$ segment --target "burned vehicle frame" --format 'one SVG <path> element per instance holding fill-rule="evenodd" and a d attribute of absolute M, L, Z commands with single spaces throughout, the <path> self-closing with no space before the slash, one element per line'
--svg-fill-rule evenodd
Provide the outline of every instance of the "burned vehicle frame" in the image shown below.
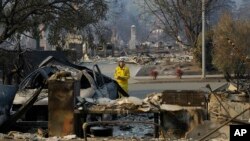
<path fill-rule="evenodd" d="M 10 126 L 15 124 L 17 120 L 22 118 L 25 121 L 34 121 L 35 124 L 37 120 L 46 121 L 48 120 L 48 109 L 47 104 L 41 104 L 43 105 L 35 104 L 40 100 L 39 96 L 42 91 L 48 89 L 48 78 L 62 69 L 72 69 L 76 71 L 84 71 L 88 74 L 95 79 L 96 85 L 99 88 L 108 83 L 113 83 L 117 90 L 117 98 L 118 96 L 118 92 L 127 98 L 129 96 L 119 85 L 116 81 L 98 72 L 94 70 L 94 71 L 84 66 L 77 65 L 72 63 L 65 59 L 56 58 L 52 56 L 49 56 L 41 63 L 37 69 L 24 78 L 17 88 L 14 92 L 7 91 L 8 94 L 12 93 L 12 97 L 16 95 L 16 91 L 30 90 L 33 89 L 31 95 L 22 103 L 16 104 L 14 103 L 11 110 L 14 111 L 11 115 L 10 110 L 10 106 L 5 111 L 0 113 L 0 114 L 6 118 L 1 118 L 0 131 L 2 132 L 6 132 L 12 127 Z M 80 80 L 81 89 L 86 89 L 92 86 L 87 78 L 83 74 Z M 13 98 L 10 97 L 9 104 L 10 105 L 13 103 Z M 1 92 L 1 100 L 7 100 L 3 98 L 3 94 Z M 22 94 L 26 95 L 26 91 Z M 42 125 L 47 126 L 47 123 Z M 3 87 L 7 87 L 4 84 Z M 112 89 L 111 87 L 106 89 Z M 38 126 L 42 126 L 40 123 Z M 5 117 L 8 116 L 8 118 Z"/>

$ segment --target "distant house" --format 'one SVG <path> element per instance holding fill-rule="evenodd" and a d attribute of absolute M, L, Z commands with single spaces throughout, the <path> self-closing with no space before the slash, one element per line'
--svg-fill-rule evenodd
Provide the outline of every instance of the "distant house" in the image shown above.
<path fill-rule="evenodd" d="M 84 50 L 83 46 L 84 46 L 83 42 L 84 42 L 82 37 L 81 35 L 73 34 L 68 34 L 66 38 L 66 42 L 64 50 L 72 50 L 76 51 L 76 59 L 78 60 L 82 58 L 83 56 L 83 48 Z"/>

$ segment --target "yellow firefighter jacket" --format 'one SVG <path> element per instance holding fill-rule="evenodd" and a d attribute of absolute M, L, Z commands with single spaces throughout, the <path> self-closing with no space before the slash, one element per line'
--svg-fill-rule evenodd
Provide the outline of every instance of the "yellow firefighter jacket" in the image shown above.
<path fill-rule="evenodd" d="M 118 83 L 124 90 L 124 91 L 128 92 L 128 80 L 130 77 L 130 72 L 128 67 L 126 66 L 125 66 L 122 68 L 118 66 L 117 66 L 115 70 L 114 77 Z"/>

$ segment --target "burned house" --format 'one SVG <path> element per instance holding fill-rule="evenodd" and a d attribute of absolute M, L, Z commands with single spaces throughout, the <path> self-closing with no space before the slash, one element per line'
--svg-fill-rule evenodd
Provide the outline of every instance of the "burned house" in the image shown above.
<path fill-rule="evenodd" d="M 236 104 L 235 101 L 238 95 L 231 95 L 230 104 L 222 99 L 224 94 L 228 95 L 222 89 L 210 90 L 210 92 L 196 91 L 165 91 L 149 95 L 144 99 L 128 96 L 113 79 L 101 74 L 99 67 L 95 65 L 93 70 L 73 64 L 66 60 L 59 59 L 54 57 L 48 57 L 40 63 L 37 69 L 28 75 L 17 87 L 12 86 L 1 87 L 1 99 L 8 99 L 5 103 L 1 103 L 1 117 L 0 128 L 2 132 L 8 132 L 14 125 L 16 130 L 17 128 L 26 124 L 39 127 L 43 126 L 48 127 L 48 135 L 62 137 L 74 134 L 78 137 L 84 138 L 87 140 L 89 132 L 97 137 L 96 130 L 104 130 L 110 133 L 105 135 L 113 136 L 113 129 L 109 126 L 122 126 L 123 130 L 130 127 L 126 125 L 142 124 L 151 126 L 147 127 L 154 133 L 149 138 L 161 138 L 164 140 L 170 140 L 182 138 L 198 140 L 211 138 L 225 135 L 221 131 L 214 133 L 229 121 L 246 124 L 249 117 L 249 101 L 244 101 L 243 106 L 234 106 L 234 113 L 227 113 L 227 109 Z M 148 115 L 142 120 L 136 120 L 132 119 L 122 121 L 114 120 L 112 116 L 106 116 L 112 114 L 117 114 L 126 116 L 130 114 L 135 117 L 144 114 Z M 219 118 L 223 117 L 229 120 L 222 124 L 217 124 L 209 118 L 214 117 Z M 125 97 L 117 99 L 118 92 L 122 93 Z M 242 108 L 238 114 L 237 107 Z M 7 98 L 5 93 L 10 93 Z M 99 115 L 94 117 L 88 115 Z M 222 93 L 220 97 L 218 93 Z M 223 109 L 224 111 L 217 111 Z M 14 105 L 12 105 L 14 99 Z"/>

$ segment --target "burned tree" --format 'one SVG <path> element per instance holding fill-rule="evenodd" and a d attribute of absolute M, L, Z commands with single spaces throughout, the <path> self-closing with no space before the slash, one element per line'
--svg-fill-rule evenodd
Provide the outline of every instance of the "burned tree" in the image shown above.
<path fill-rule="evenodd" d="M 41 23 L 45 25 L 43 31 L 48 27 L 50 35 L 51 40 L 49 40 L 51 44 L 55 44 L 56 40 L 59 40 L 60 34 L 62 31 L 73 32 L 77 30 L 85 27 L 90 24 L 96 23 L 105 16 L 107 10 L 107 6 L 105 0 L 97 0 L 93 1 L 83 0 L 73 0 L 75 1 L 67 0 L 1 0 L 0 7 L 1 11 L 0 20 L 1 33 L 0 31 L 0 43 L 3 43 L 7 39 L 11 37 L 16 33 L 20 33 L 31 32 L 35 38 L 39 38 L 39 31 L 38 27 Z M 59 36 L 58 38 L 54 37 Z"/>
<path fill-rule="evenodd" d="M 218 24 L 218 25 L 215 26 L 213 39 L 214 45 L 213 58 L 213 62 L 217 68 L 229 77 L 233 74 L 237 80 L 245 78 L 246 74 L 249 74 L 249 50 L 250 38 L 249 40 L 250 30 L 250 21 L 242 20 L 234 20 L 230 14 L 224 14 Z"/>
<path fill-rule="evenodd" d="M 14 42 L 19 44 L 20 40 L 20 34 L 36 39 L 37 45 L 37 50 L 39 47 L 40 43 L 39 43 L 42 30 L 48 32 L 48 40 L 51 45 L 59 47 L 62 47 L 65 38 L 64 38 L 67 33 L 73 33 L 73 34 L 82 30 L 88 26 L 96 23 L 101 19 L 105 17 L 108 8 L 105 0 L 96 0 L 94 1 L 84 0 L 23 0 L 0 0 L 0 7 L 1 10 L 0 15 L 0 45 L 6 41 Z M 0 64 L 5 66 L 5 70 L 13 70 L 10 66 L 13 62 L 13 58 L 5 57 L 5 61 L 1 61 Z M 19 72 L 24 71 L 19 67 L 15 67 L 13 73 L 18 75 L 18 78 L 21 77 Z M 10 49 L 10 45 L 6 45 L 6 49 Z M 25 60 L 22 64 L 28 64 Z M 17 66 L 23 66 L 20 62 Z M 2 53 L 6 55 L 8 54 L 4 53 L 9 50 Z M 10 65 L 6 65 L 7 61 Z M 11 71 L 5 71 L 6 73 Z M 1 58 L 4 58 L 2 55 Z"/>
<path fill-rule="evenodd" d="M 195 47 L 197 42 L 198 37 L 201 31 L 202 26 L 201 14 L 202 12 L 201 7 L 202 5 L 201 0 L 157 0 L 153 1 L 149 0 L 144 0 L 149 10 L 148 12 L 152 13 L 156 17 L 160 24 L 160 28 L 164 29 L 165 33 L 170 37 L 175 40 L 187 46 Z M 220 8 L 229 6 L 231 3 L 231 1 L 211 0 L 206 0 L 205 5 L 206 12 L 206 16 L 208 17 Z M 184 38 L 180 40 L 180 36 Z"/>

